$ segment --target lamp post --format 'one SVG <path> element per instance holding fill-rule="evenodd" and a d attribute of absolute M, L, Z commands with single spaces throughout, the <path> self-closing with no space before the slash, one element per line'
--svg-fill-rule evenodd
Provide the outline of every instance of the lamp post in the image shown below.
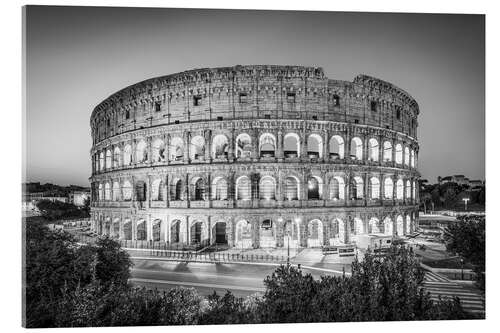
<path fill-rule="evenodd" d="M 471 199 L 467 198 L 463 198 L 464 204 L 464 208 L 466 212 L 467 210 L 467 202 Z"/>
<path fill-rule="evenodd" d="M 290 239 L 288 227 L 289 221 L 286 221 L 284 225 L 286 231 L 287 241 L 287 266 L 290 266 L 290 248 L 289 243 Z"/>

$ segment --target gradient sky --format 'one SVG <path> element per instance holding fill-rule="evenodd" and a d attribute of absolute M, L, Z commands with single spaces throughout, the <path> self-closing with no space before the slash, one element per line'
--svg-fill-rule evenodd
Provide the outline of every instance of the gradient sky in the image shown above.
<path fill-rule="evenodd" d="M 254 64 L 282 64 L 322 66 L 328 78 L 352 81 L 357 74 L 364 73 L 390 82 L 409 92 L 420 105 L 418 139 L 420 144 L 419 167 L 422 177 L 434 182 L 439 175 L 463 174 L 472 179 L 485 179 L 485 127 L 484 72 L 485 64 L 484 15 L 451 15 L 262 11 L 239 11 L 205 10 L 30 6 L 26 13 L 26 55 L 27 69 L 26 140 L 27 152 L 25 162 L 27 181 L 87 185 L 91 170 L 90 150 L 91 142 L 89 119 L 94 107 L 111 94 L 131 84 L 153 77 L 196 68 Z"/>

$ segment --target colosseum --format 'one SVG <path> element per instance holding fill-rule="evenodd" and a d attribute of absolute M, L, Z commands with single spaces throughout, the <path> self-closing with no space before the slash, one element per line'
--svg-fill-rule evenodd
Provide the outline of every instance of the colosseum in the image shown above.
<path fill-rule="evenodd" d="M 252 65 L 192 70 L 147 80 L 122 89 L 103 101 L 93 110 L 90 121 L 92 136 L 91 216 L 92 228 L 96 233 L 125 240 L 172 245 L 178 244 L 197 245 L 223 244 L 227 247 L 250 248 L 309 247 L 354 244 L 359 234 L 401 236 L 413 233 L 418 224 L 417 117 L 419 113 L 418 104 L 408 93 L 392 84 L 366 75 L 357 75 L 352 82 L 327 78 L 321 67 Z"/>

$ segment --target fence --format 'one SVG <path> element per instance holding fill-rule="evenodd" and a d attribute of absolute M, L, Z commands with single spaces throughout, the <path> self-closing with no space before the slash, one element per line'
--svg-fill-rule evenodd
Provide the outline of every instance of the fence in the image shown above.
<path fill-rule="evenodd" d="M 287 261 L 287 257 L 282 255 L 267 255 L 231 253 L 209 252 L 182 252 L 170 251 L 152 250 L 147 253 L 150 256 L 166 258 L 173 260 L 199 262 L 211 262 L 209 263 L 218 262 L 216 263 L 222 262 L 226 263 L 235 262 L 249 262 L 272 263 L 284 263 Z"/>

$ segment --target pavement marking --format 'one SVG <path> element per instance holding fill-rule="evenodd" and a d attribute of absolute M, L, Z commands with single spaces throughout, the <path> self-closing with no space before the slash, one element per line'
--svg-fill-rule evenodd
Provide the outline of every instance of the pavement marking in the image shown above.
<path fill-rule="evenodd" d="M 260 277 L 256 277 L 236 276 L 232 275 L 212 274 L 204 274 L 206 273 L 199 274 L 192 272 L 175 272 L 167 270 L 156 270 L 140 268 L 133 268 L 130 270 L 135 271 L 149 272 L 156 273 L 166 273 L 176 275 L 176 274 L 181 275 L 187 275 L 197 277 L 202 277 L 223 278 L 235 278 L 247 280 L 251 280 L 258 281 L 262 282 L 264 279 Z"/>
<path fill-rule="evenodd" d="M 265 292 L 265 288 L 248 287 L 236 286 L 232 285 L 212 284 L 203 283 L 189 282 L 176 281 L 164 280 L 149 279 L 137 278 L 130 278 L 129 281 L 133 281 L 137 282 L 148 283 L 167 284 L 174 285 L 184 285 L 196 287 L 202 287 L 213 288 L 226 289 L 239 290 L 248 291 Z"/>

